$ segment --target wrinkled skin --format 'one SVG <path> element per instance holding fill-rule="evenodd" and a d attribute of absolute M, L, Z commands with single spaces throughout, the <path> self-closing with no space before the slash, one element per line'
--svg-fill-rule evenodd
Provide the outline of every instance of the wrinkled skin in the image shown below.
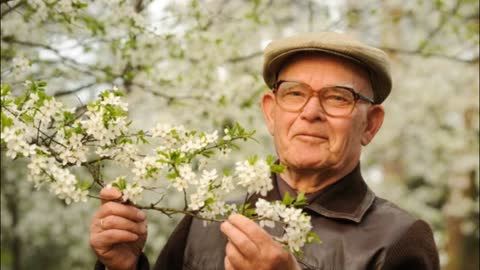
<path fill-rule="evenodd" d="M 147 222 L 145 218 L 145 214 L 140 210 L 132 206 L 113 201 L 121 197 L 121 193 L 115 188 L 105 188 L 101 190 L 102 204 L 92 219 L 90 227 L 90 244 L 99 260 L 105 265 L 108 270 L 130 270 L 135 269 L 147 237 Z"/>
<path fill-rule="evenodd" d="M 272 92 L 266 92 L 262 99 L 262 107 L 268 128 L 273 137 L 277 153 L 281 163 L 287 167 L 282 176 L 292 188 L 309 193 L 320 189 L 336 181 L 352 171 L 359 161 L 362 147 L 371 141 L 383 123 L 384 111 L 382 105 L 373 105 L 364 101 L 358 101 L 351 114 L 341 117 L 333 117 L 326 114 L 321 107 L 317 96 L 312 97 L 300 112 L 292 112 L 286 111 L 279 107 Z M 366 96 L 373 97 L 367 73 L 360 67 L 338 57 L 311 55 L 293 58 L 280 72 L 278 80 L 298 81 L 308 84 L 315 90 L 334 85 L 347 86 Z"/>
<path fill-rule="evenodd" d="M 229 240 L 226 247 L 226 255 L 224 262 L 226 270 L 245 270 L 249 269 L 268 270 L 292 270 L 301 269 L 295 259 L 293 255 L 286 250 L 277 242 L 264 230 L 251 220 L 239 214 L 229 216 L 228 220 L 221 224 L 221 231 L 226 235 Z"/>

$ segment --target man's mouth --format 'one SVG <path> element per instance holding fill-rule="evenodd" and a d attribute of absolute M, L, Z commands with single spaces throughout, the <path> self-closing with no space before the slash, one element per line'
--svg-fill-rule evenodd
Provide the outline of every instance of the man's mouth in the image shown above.
<path fill-rule="evenodd" d="M 303 133 L 301 133 L 294 136 L 294 137 L 298 138 L 302 140 L 310 140 L 308 141 L 317 140 L 327 140 L 329 139 L 325 136 L 316 134 Z"/>

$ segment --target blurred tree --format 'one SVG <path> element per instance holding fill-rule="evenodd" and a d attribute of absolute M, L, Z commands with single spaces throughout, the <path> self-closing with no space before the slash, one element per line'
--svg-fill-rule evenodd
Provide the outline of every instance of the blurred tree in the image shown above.
<path fill-rule="evenodd" d="M 317 1 L 311 0 L 292 1 L 282 0 L 202 1 L 96 0 L 1 0 L 1 82 L 17 85 L 28 79 L 49 81 L 49 92 L 71 106 L 79 107 L 94 98 L 99 91 L 115 85 L 126 91 L 132 118 L 144 128 L 155 122 L 173 122 L 208 130 L 236 121 L 257 130 L 258 145 L 246 145 L 239 154 L 265 153 L 273 151 L 258 105 L 259 98 L 266 89 L 261 76 L 261 51 L 269 40 L 298 32 L 331 30 L 349 32 L 370 44 L 384 49 L 391 55 L 394 80 L 392 96 L 386 101 L 387 118 L 379 135 L 367 149 L 362 161 L 366 178 L 375 191 L 428 221 L 433 226 L 445 269 L 478 269 L 479 171 L 478 167 L 479 131 L 478 76 L 479 14 L 478 1 L 470 0 Z M 62 203 L 41 192 L 34 193 L 24 178 L 21 164 L 11 164 L 2 159 L 2 269 L 30 269 L 35 262 L 42 261 L 47 269 L 87 269 L 94 259 L 87 248 L 89 216 L 96 206 L 87 205 L 64 208 Z M 177 219 L 169 219 L 149 214 L 151 224 L 147 252 L 152 259 L 157 254 Z"/>

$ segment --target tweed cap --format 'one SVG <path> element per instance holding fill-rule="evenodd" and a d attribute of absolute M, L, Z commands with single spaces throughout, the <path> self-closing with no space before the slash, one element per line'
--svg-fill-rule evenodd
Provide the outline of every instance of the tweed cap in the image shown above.
<path fill-rule="evenodd" d="M 272 89 L 277 79 L 278 73 L 287 59 L 297 53 L 302 52 L 321 52 L 345 58 L 362 66 L 368 71 L 374 94 L 374 101 L 379 104 L 383 102 L 391 92 L 392 84 L 388 59 L 386 53 L 379 49 L 367 45 L 358 41 L 347 35 L 333 32 L 319 32 L 317 33 L 306 33 L 277 40 L 272 41 L 264 50 L 264 54 L 263 77 L 267 85 Z"/>

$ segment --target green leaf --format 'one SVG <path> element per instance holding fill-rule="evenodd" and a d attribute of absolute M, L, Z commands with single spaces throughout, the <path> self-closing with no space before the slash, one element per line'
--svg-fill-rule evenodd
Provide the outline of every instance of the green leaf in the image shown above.
<path fill-rule="evenodd" d="M 1 88 L 1 95 L 4 96 L 8 95 L 10 93 L 11 89 L 11 85 L 3 85 L 2 83 Z"/>
<path fill-rule="evenodd" d="M 319 243 L 323 243 L 322 242 L 317 234 L 311 231 L 307 233 L 307 239 L 306 243 L 308 244 L 312 243 L 316 243 L 314 242 L 321 244 Z"/>
<path fill-rule="evenodd" d="M 22 121 L 26 123 L 30 123 L 33 122 L 33 117 L 25 113 L 22 115 L 21 116 Z"/>
<path fill-rule="evenodd" d="M 209 158 L 215 154 L 215 153 L 214 151 L 210 149 L 211 150 L 206 150 L 201 152 L 202 155 L 208 158 Z"/>
<path fill-rule="evenodd" d="M 224 169 L 223 171 L 223 175 L 226 176 L 231 176 L 232 175 L 232 171 L 229 169 Z"/>
<path fill-rule="evenodd" d="M 70 123 L 74 121 L 75 119 L 75 115 L 72 113 L 68 111 L 64 111 L 63 114 L 65 124 L 66 123 Z"/>
<path fill-rule="evenodd" d="M 110 91 L 116 96 L 122 97 L 126 95 L 120 90 L 113 90 L 115 91 Z"/>
<path fill-rule="evenodd" d="M 137 134 L 137 144 L 140 140 L 143 144 L 149 144 L 149 141 L 145 139 L 145 132 L 143 130 L 139 130 Z"/>
<path fill-rule="evenodd" d="M 77 134 L 83 134 L 85 132 L 85 128 L 84 130 L 79 122 L 73 129 L 73 131 Z"/>
<path fill-rule="evenodd" d="M 178 173 L 174 172 L 172 173 L 170 173 L 166 175 L 168 179 L 174 179 L 178 177 L 179 176 Z"/>
<path fill-rule="evenodd" d="M 293 203 L 295 199 L 291 196 L 289 192 L 287 192 L 289 191 L 285 192 L 282 202 L 283 204 L 288 206 L 292 204 Z"/>
<path fill-rule="evenodd" d="M 276 173 L 282 173 L 284 171 L 285 167 L 284 165 L 275 164 L 271 164 L 273 165 L 270 165 L 270 168 L 271 172 Z"/>
<path fill-rule="evenodd" d="M 91 185 L 92 184 L 88 181 L 78 181 L 77 183 L 77 187 L 82 190 L 84 191 L 89 189 Z"/>
<path fill-rule="evenodd" d="M 71 137 L 73 131 L 72 129 L 68 129 L 64 128 L 64 130 L 65 138 L 68 139 Z"/>
<path fill-rule="evenodd" d="M 237 205 L 237 211 L 240 212 L 245 211 L 245 210 L 250 208 L 251 204 L 250 206 L 250 203 L 245 203 L 247 204 L 243 204 Z"/>
<path fill-rule="evenodd" d="M 120 177 L 117 181 L 117 182 L 112 183 L 112 186 L 116 187 L 121 191 L 123 191 L 126 187 L 126 179 L 122 177 Z"/>
<path fill-rule="evenodd" d="M 276 158 L 274 156 L 270 155 L 268 155 L 266 159 L 267 164 L 271 166 L 276 160 Z"/>
<path fill-rule="evenodd" d="M 88 7 L 88 4 L 79 2 L 72 2 L 72 6 L 77 9 L 82 9 Z"/>
<path fill-rule="evenodd" d="M 24 97 L 17 97 L 16 99 L 15 97 L 14 104 L 17 105 L 19 107 L 24 103 L 25 99 Z"/>
<path fill-rule="evenodd" d="M 148 167 L 147 169 L 146 178 L 152 178 L 154 174 L 154 173 L 158 171 L 158 168 L 156 167 Z"/>
<path fill-rule="evenodd" d="M 227 99 L 225 95 L 222 95 L 218 101 L 218 106 L 226 106 L 228 102 Z"/>
<path fill-rule="evenodd" d="M 255 209 L 246 209 L 243 213 L 244 216 L 251 218 L 255 216 L 256 216 L 256 214 Z"/>
<path fill-rule="evenodd" d="M 204 202 L 207 207 L 210 203 L 211 204 L 215 202 L 215 199 L 213 198 L 206 198 L 208 199 L 204 201 Z"/>
<path fill-rule="evenodd" d="M 47 82 L 45 81 L 37 81 L 36 83 L 37 87 L 41 87 L 42 88 L 47 86 Z"/>
<path fill-rule="evenodd" d="M 1 114 L 1 124 L 0 122 L 1 128 L 2 133 L 4 130 L 4 128 L 9 127 L 13 125 L 13 120 L 10 118 L 2 111 Z"/>
<path fill-rule="evenodd" d="M 305 196 L 304 192 L 300 192 L 295 199 L 294 203 L 293 204 L 294 207 L 301 207 L 307 205 L 308 203 Z"/>
<path fill-rule="evenodd" d="M 133 144 L 133 142 L 131 138 L 125 137 L 123 137 L 119 139 L 119 144 L 128 144 L 126 143 L 130 144 Z"/>
<path fill-rule="evenodd" d="M 258 160 L 258 156 L 256 155 L 254 155 L 254 156 L 248 159 L 249 164 L 253 166 Z"/>
<path fill-rule="evenodd" d="M 98 21 L 92 17 L 88 16 L 83 16 L 79 18 L 85 23 L 85 25 L 91 32 L 93 36 L 97 36 L 99 34 L 106 34 L 105 26 L 99 21 Z"/>

